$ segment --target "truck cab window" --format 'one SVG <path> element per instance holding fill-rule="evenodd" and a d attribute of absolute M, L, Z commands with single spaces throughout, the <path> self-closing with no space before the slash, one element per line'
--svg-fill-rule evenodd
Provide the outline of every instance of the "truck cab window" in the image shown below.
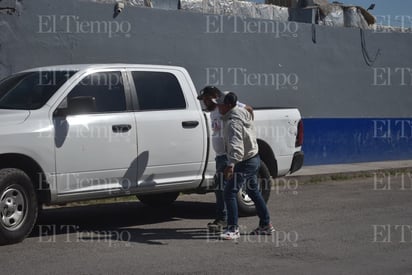
<path fill-rule="evenodd" d="M 74 98 L 89 97 L 93 98 L 95 102 L 95 110 L 91 113 L 121 112 L 126 111 L 126 101 L 124 87 L 121 72 L 99 72 L 87 76 L 80 81 L 72 90 L 67 97 L 69 101 Z"/>
<path fill-rule="evenodd" d="M 60 71 L 47 70 L 43 71 L 35 71 L 17 74 L 5 79 L 5 80 L 0 83 L 0 109 L 18 109 L 33 110 L 41 108 L 68 79 L 76 73 L 75 71 Z"/>
<path fill-rule="evenodd" d="M 180 85 L 177 79 L 173 74 L 164 72 L 155 72 L 133 71 L 132 74 L 135 86 L 139 104 L 139 110 L 161 110 L 182 109 L 186 109 L 186 102 Z"/>

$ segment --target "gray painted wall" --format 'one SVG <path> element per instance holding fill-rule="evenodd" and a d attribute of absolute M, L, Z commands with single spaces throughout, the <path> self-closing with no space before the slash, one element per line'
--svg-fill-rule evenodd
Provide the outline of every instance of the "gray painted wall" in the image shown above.
<path fill-rule="evenodd" d="M 3 77 L 11 73 L 28 68 L 49 65 L 73 63 L 109 63 L 116 62 L 177 65 L 186 67 L 191 75 L 198 90 L 208 83 L 237 92 L 242 100 L 256 107 L 271 106 L 297 106 L 305 118 L 342 117 L 412 117 L 412 54 L 410 49 L 412 33 L 383 33 L 365 32 L 365 40 L 368 53 L 372 57 L 379 49 L 380 53 L 373 66 L 368 66 L 362 52 L 360 29 L 335 28 L 315 26 L 315 44 L 313 40 L 314 34 L 310 24 L 256 20 L 174 11 L 128 7 L 113 19 L 113 5 L 102 4 L 80 1 L 48 0 L 24 1 L 20 16 L 0 14 L 0 76 Z M 100 33 L 96 27 L 100 25 Z"/>

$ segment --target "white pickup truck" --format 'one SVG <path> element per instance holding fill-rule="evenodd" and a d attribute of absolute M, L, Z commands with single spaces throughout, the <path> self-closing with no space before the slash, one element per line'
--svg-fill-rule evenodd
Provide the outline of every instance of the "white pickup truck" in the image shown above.
<path fill-rule="evenodd" d="M 190 76 L 184 68 L 169 66 L 114 64 L 94 65 L 67 65 L 32 69 L 11 75 L 0 82 L 0 243 L 11 243 L 21 241 L 31 232 L 42 204 L 56 204 L 91 199 L 130 195 L 136 195 L 144 203 L 151 205 L 164 205 L 172 203 L 180 193 L 205 193 L 213 190 L 215 169 L 214 154 L 210 144 L 209 114 L 203 111 Z M 301 168 L 303 161 L 301 147 L 303 140 L 303 128 L 299 110 L 279 108 L 275 109 L 256 109 L 254 115 L 262 164 L 259 173 L 262 194 L 267 201 L 271 188 L 271 179 L 291 173 Z M 239 192 L 240 210 L 246 213 L 254 212 L 254 205 L 244 192 Z"/>

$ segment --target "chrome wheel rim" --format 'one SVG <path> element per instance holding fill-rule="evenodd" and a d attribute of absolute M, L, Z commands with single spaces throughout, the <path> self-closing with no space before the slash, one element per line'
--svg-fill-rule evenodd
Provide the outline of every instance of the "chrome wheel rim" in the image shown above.
<path fill-rule="evenodd" d="M 241 199 L 242 199 L 243 203 L 249 206 L 253 206 L 254 204 L 253 200 L 251 198 L 247 193 L 245 187 L 243 186 L 239 191 Z M 259 192 L 261 192 L 261 186 L 259 176 L 258 178 L 258 184 Z"/>
<path fill-rule="evenodd" d="M 19 228 L 22 224 L 26 217 L 27 207 L 27 198 L 26 194 L 17 188 L 9 187 L 1 194 L 0 205 L 0 221 L 3 227 L 9 230 L 15 230 Z"/>
<path fill-rule="evenodd" d="M 243 202 L 248 205 L 253 205 L 254 203 L 250 197 L 248 195 L 245 190 L 245 188 L 242 188 L 240 191 L 241 197 Z"/>

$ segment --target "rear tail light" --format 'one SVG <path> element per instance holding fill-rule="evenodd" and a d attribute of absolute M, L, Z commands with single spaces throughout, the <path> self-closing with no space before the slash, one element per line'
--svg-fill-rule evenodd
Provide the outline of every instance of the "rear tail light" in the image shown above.
<path fill-rule="evenodd" d="M 303 145 L 304 130 L 303 126 L 303 122 L 301 119 L 298 124 L 297 129 L 298 130 L 295 143 L 295 147 L 299 147 Z"/>

